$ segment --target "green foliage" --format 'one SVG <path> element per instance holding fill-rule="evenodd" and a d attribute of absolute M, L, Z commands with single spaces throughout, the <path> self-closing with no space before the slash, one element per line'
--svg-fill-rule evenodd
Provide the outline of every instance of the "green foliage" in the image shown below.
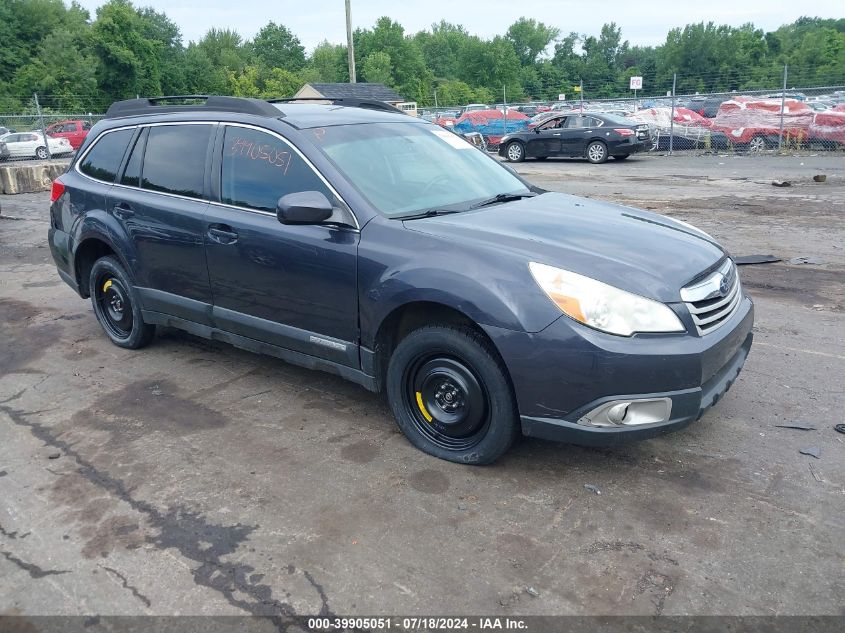
<path fill-rule="evenodd" d="M 354 34 L 356 64 L 360 81 L 383 83 L 422 106 L 438 104 L 442 106 L 533 99 L 579 98 L 573 88 L 583 82 L 586 98 L 628 96 L 628 77 L 642 75 L 646 94 L 664 94 L 677 72 L 679 93 L 761 89 L 774 89 L 781 84 L 784 63 L 789 66 L 789 86 L 845 84 L 845 20 L 804 17 L 768 33 L 749 24 L 736 27 L 704 22 L 671 29 L 660 46 L 631 46 L 615 23 L 605 24 L 598 34 L 562 33 L 559 27 L 522 16 L 501 35 L 486 39 L 470 34 L 465 27 L 442 20 L 417 33 L 408 35 L 400 23 L 382 16 L 371 28 L 358 28 Z M 323 41 L 308 56 L 296 35 L 286 25 L 269 22 L 248 42 L 232 29 L 212 28 L 198 41 L 184 45 L 179 27 L 164 13 L 134 5 L 130 0 L 110 0 L 98 8 L 95 19 L 74 1 L 68 6 L 62 0 L 0 0 L 0 111 L 29 109 L 33 92 L 40 93 L 47 107 L 59 110 L 102 111 L 110 101 L 142 94 L 231 94 L 266 98 L 291 96 L 306 82 L 348 82 L 347 47 Z"/>
<path fill-rule="evenodd" d="M 259 65 L 272 69 L 279 69 L 298 70 L 305 66 L 305 51 L 299 40 L 287 27 L 270 22 L 260 30 L 251 43 L 250 48 Z"/>

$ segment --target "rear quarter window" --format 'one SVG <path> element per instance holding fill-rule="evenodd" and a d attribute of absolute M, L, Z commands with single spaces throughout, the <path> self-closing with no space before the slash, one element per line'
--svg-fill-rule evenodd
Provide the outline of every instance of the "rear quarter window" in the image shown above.
<path fill-rule="evenodd" d="M 80 163 L 79 170 L 92 178 L 113 184 L 124 155 L 135 129 L 127 129 L 104 133 L 99 137 Z"/>

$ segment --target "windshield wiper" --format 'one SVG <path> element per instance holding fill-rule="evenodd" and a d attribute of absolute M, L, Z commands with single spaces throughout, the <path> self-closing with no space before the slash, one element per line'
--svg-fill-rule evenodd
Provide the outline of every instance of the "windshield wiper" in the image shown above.
<path fill-rule="evenodd" d="M 430 209 L 417 213 L 404 215 L 394 216 L 393 219 L 404 220 L 410 220 L 426 218 L 457 213 L 459 213 L 459 210 L 438 209 Z"/>
<path fill-rule="evenodd" d="M 469 209 L 475 209 L 495 204 L 518 200 L 536 196 L 537 194 L 533 192 L 528 192 L 524 193 L 501 193 L 472 205 Z"/>

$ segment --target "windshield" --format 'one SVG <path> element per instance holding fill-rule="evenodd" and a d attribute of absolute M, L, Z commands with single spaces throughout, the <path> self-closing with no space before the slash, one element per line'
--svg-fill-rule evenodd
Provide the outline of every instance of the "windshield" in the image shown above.
<path fill-rule="evenodd" d="M 415 123 L 374 123 L 367 124 L 335 126 L 310 130 L 317 146 L 323 151 L 348 180 L 379 212 L 389 217 L 397 217 L 434 209 L 467 210 L 475 203 L 502 194 L 529 194 L 527 187 L 506 169 L 458 136 L 437 126 Z"/>

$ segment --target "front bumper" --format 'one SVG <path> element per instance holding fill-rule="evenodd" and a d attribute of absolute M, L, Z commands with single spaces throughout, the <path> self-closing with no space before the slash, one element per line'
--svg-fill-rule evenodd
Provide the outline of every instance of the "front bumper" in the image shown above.
<path fill-rule="evenodd" d="M 601 333 L 563 317 L 541 332 L 532 334 L 488 330 L 509 369 L 519 407 L 523 435 L 583 445 L 604 445 L 644 439 L 682 428 L 698 419 L 726 393 L 741 371 L 752 344 L 753 303 L 745 296 L 740 307 L 721 328 L 702 337 L 690 334 L 619 337 Z M 633 426 L 598 427 L 578 423 L 584 415 L 609 401 L 669 398 L 672 403 L 669 421 Z"/>

